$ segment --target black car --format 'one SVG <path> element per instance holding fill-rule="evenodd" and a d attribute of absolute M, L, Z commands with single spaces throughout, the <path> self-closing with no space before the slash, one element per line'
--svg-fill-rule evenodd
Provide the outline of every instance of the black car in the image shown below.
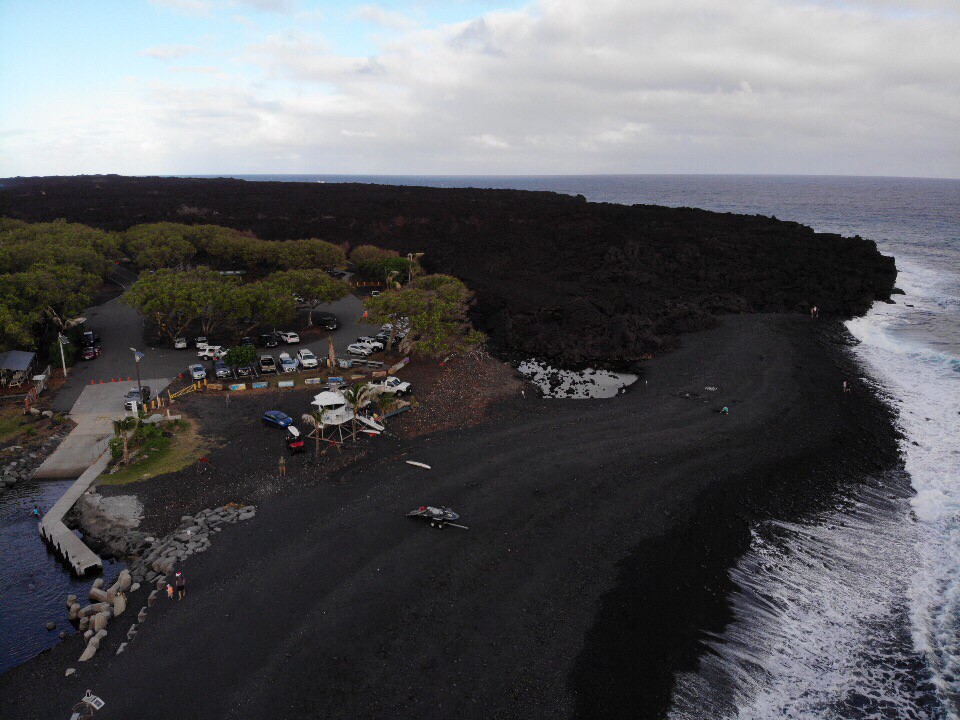
<path fill-rule="evenodd" d="M 327 330 L 332 331 L 338 329 L 340 326 L 340 321 L 336 316 L 330 313 L 323 312 L 321 313 L 315 313 L 314 318 L 316 325 Z"/>
<path fill-rule="evenodd" d="M 273 348 L 278 346 L 278 339 L 275 334 L 271 333 L 266 334 L 261 334 L 258 339 L 261 346 L 267 348 Z"/>
<path fill-rule="evenodd" d="M 243 366 L 235 368 L 235 374 L 237 378 L 253 377 L 255 372 L 253 366 Z"/>
<path fill-rule="evenodd" d="M 85 331 L 82 336 L 82 346 L 85 348 L 89 347 L 93 347 L 101 341 L 101 337 L 93 332 L 91 331 Z"/>
<path fill-rule="evenodd" d="M 241 345 L 255 346 L 254 340 L 250 337 L 246 336 L 241 339 Z"/>

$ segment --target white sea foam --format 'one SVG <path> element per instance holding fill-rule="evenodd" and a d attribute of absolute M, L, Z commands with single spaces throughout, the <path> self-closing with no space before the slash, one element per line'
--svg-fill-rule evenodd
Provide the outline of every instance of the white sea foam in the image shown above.
<path fill-rule="evenodd" d="M 908 294 L 895 305 L 882 305 L 847 326 L 860 343 L 854 351 L 898 411 L 898 422 L 906 438 L 902 444 L 906 470 L 916 494 L 907 501 L 889 492 L 890 476 L 856 490 L 845 505 L 801 524 L 772 524 L 756 529 L 750 550 L 730 573 L 740 590 L 731 597 L 734 620 L 712 641 L 698 671 L 678 676 L 670 717 L 801 718 L 957 718 L 960 682 L 960 358 L 949 322 L 936 339 L 912 330 L 960 301 L 953 293 L 960 280 L 901 261 L 899 282 Z"/>
<path fill-rule="evenodd" d="M 518 371 L 540 389 L 546 397 L 580 399 L 613 397 L 637 380 L 637 375 L 601 370 L 588 369 L 581 371 L 559 370 L 534 359 L 519 363 Z"/>

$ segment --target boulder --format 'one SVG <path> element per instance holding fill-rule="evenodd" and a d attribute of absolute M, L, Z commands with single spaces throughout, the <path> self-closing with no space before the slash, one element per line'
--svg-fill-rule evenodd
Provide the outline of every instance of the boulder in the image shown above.
<path fill-rule="evenodd" d="M 69 613 L 69 620 L 74 621 L 78 619 L 80 610 L 80 604 L 75 602 L 71 605 Z"/>
<path fill-rule="evenodd" d="M 117 594 L 117 595 L 113 602 L 113 607 L 112 609 L 114 617 L 118 617 L 125 611 L 127 603 L 126 596 L 123 592 Z"/>
<path fill-rule="evenodd" d="M 126 642 L 122 642 L 119 646 L 116 652 L 116 656 L 122 653 L 125 649 L 127 645 L 127 643 Z"/>
<path fill-rule="evenodd" d="M 138 614 L 137 619 L 139 623 L 143 623 L 147 616 L 147 608 L 144 606 Z"/>
<path fill-rule="evenodd" d="M 130 588 L 130 592 L 132 593 L 137 591 L 140 587 L 140 583 L 138 582 L 133 582 Z"/>
<path fill-rule="evenodd" d="M 132 640 L 137 633 L 137 624 L 135 623 L 130 626 L 127 633 L 127 637 L 128 641 Z"/>
<path fill-rule="evenodd" d="M 103 587 L 104 583 L 104 579 L 102 577 L 95 579 L 95 580 L 92 586 L 92 587 L 98 589 Z"/>
<path fill-rule="evenodd" d="M 109 609 L 110 605 L 104 602 L 89 604 L 78 612 L 81 617 L 87 617 L 103 611 Z"/>
<path fill-rule="evenodd" d="M 68 609 L 72 607 L 77 601 L 77 597 L 74 593 L 67 596 L 66 605 Z"/>
<path fill-rule="evenodd" d="M 85 616 L 80 618 L 79 625 L 78 627 L 79 631 L 84 632 L 88 629 L 89 625 L 89 618 Z"/>
<path fill-rule="evenodd" d="M 124 568 L 119 575 L 117 583 L 119 591 L 125 592 L 130 589 L 132 582 L 132 577 L 130 571 Z"/>
<path fill-rule="evenodd" d="M 67 668 L 65 672 L 65 677 L 68 677 L 74 674 L 75 674 L 76 670 L 75 668 Z"/>
<path fill-rule="evenodd" d="M 56 623 L 53 621 L 48 621 L 45 626 L 48 631 L 53 631 L 56 627 Z"/>
<path fill-rule="evenodd" d="M 92 588 L 89 592 L 89 599 L 96 603 L 100 603 L 109 602 L 108 596 L 107 592 L 99 588 Z"/>
<path fill-rule="evenodd" d="M 93 615 L 92 622 L 93 629 L 97 632 L 103 631 L 106 627 L 111 616 L 109 611 L 104 611 Z"/>
<path fill-rule="evenodd" d="M 85 662 L 93 658 L 97 651 L 97 647 L 90 644 L 89 643 L 79 658 L 79 662 Z"/>
<path fill-rule="evenodd" d="M 158 590 L 153 590 L 149 595 L 147 601 L 147 607 L 151 607 L 155 604 L 157 597 Z"/>

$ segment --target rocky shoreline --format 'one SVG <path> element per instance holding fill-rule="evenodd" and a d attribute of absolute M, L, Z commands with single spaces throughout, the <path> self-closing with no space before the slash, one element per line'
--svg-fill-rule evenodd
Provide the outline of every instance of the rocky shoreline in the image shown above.
<path fill-rule="evenodd" d="M 107 627 L 112 620 L 124 614 L 129 602 L 128 598 L 138 593 L 142 586 L 154 585 L 137 615 L 137 622 L 127 628 L 125 641 L 116 646 L 116 655 L 121 654 L 138 633 L 137 623 L 142 624 L 146 619 L 148 611 L 173 579 L 173 574 L 189 556 L 205 552 L 210 548 L 212 537 L 225 526 L 254 518 L 256 507 L 233 505 L 204 510 L 193 516 L 183 516 L 177 529 L 160 539 L 128 529 L 123 533 L 122 525 L 114 524 L 106 529 L 113 544 L 110 550 L 117 550 L 116 543 L 124 543 L 121 547 L 132 548 L 128 568 L 122 570 L 116 582 L 105 590 L 102 577 L 95 580 L 88 594 L 89 604 L 81 606 L 78 596 L 71 594 L 66 599 L 69 621 L 75 622 L 86 643 L 78 661 L 87 662 L 95 656 L 108 635 Z M 93 523 L 104 523 L 103 514 L 87 520 L 91 529 L 98 529 Z M 65 673 L 68 677 L 76 672 L 76 668 L 67 668 Z M 88 517 L 96 512 L 88 509 L 83 513 Z"/>
<path fill-rule="evenodd" d="M 35 471 L 69 433 L 71 428 L 70 423 L 63 423 L 62 426 L 39 442 L 26 445 L 12 445 L 2 449 L 3 456 L 2 475 L 0 475 L 0 496 L 21 481 L 32 478 Z M 48 410 L 42 411 L 37 410 L 35 414 L 44 418 L 53 418 L 53 412 Z"/>

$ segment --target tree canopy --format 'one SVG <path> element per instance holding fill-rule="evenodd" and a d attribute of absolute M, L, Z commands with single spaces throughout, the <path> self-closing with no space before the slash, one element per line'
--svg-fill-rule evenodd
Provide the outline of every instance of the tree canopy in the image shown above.
<path fill-rule="evenodd" d="M 78 224 L 61 221 L 31 224 L 0 217 L 0 349 L 21 348 L 35 348 L 46 330 L 58 328 L 89 306 L 120 252 L 119 236 Z"/>
<path fill-rule="evenodd" d="M 448 275 L 437 274 L 418 277 L 401 289 L 388 291 L 365 301 L 369 321 L 378 323 L 389 322 L 394 323 L 403 318 L 407 318 L 408 328 L 400 348 L 419 355 L 438 357 L 465 352 L 476 348 L 486 340 L 485 335 L 473 328 L 467 316 L 468 309 L 473 299 L 473 293 L 458 279 Z"/>

